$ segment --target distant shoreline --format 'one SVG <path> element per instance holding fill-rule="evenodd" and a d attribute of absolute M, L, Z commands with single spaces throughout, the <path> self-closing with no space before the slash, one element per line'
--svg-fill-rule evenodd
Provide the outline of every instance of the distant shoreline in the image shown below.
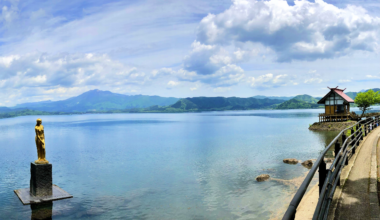
<path fill-rule="evenodd" d="M 308 109 L 304 108 L 300 109 L 276 109 L 264 108 L 262 109 L 235 109 L 213 110 L 215 109 L 209 110 L 200 110 L 194 111 L 196 110 L 186 111 L 144 111 L 126 110 L 104 111 L 79 112 L 50 112 L 31 110 L 14 111 L 8 112 L 0 113 L 0 119 L 11 118 L 13 118 L 21 116 L 44 115 L 73 115 L 94 114 L 119 114 L 121 113 L 126 114 L 130 113 L 134 114 L 139 113 L 164 113 L 162 114 L 169 113 L 193 113 L 212 112 L 216 112 L 237 111 L 268 110 L 280 111 L 287 110 L 304 110 L 321 109 L 319 108 L 312 108 Z"/>

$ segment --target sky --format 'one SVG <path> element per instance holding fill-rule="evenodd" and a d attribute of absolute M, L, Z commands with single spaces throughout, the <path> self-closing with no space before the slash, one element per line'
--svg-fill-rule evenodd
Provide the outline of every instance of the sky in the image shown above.
<path fill-rule="evenodd" d="M 200 96 L 251 97 L 256 95 L 277 96 L 292 96 L 302 94 L 322 96 L 328 92 L 327 87 L 338 87 L 350 91 L 358 91 L 371 88 L 380 88 L 380 2 L 373 0 L 303 0 L 297 1 L 287 0 L 137 0 L 120 1 L 112 0 L 78 0 L 74 1 L 52 0 L 0 0 L 0 106 L 13 106 L 20 103 L 50 100 L 56 101 L 79 95 L 89 90 L 98 89 L 129 95 L 141 94 L 183 98 Z"/>

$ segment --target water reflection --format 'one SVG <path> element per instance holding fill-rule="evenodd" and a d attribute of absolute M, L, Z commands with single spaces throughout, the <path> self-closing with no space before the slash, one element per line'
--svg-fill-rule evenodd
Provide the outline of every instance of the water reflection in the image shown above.
<path fill-rule="evenodd" d="M 52 201 L 48 202 L 44 202 L 42 203 L 32 204 L 30 205 L 32 212 L 31 216 L 31 220 L 50 220 L 52 219 L 52 215 L 53 203 Z"/>
<path fill-rule="evenodd" d="M 318 138 L 321 144 L 322 142 L 326 148 L 331 142 L 340 132 L 341 131 L 317 131 L 311 130 L 311 132 L 315 134 Z M 329 158 L 335 157 L 333 155 L 333 148 L 329 148 L 331 149 L 326 153 L 326 157 Z M 321 152 L 323 151 L 322 149 Z"/>

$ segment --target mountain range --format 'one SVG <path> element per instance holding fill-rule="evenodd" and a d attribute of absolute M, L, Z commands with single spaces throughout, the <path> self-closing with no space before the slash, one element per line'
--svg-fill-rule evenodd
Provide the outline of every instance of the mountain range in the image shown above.
<path fill-rule="evenodd" d="M 107 91 L 95 90 L 91 90 L 78 96 L 70 98 L 65 100 L 59 101 L 47 101 L 27 103 L 19 104 L 9 109 L 27 109 L 40 111 L 53 112 L 91 112 L 102 111 L 117 110 L 137 108 L 146 108 L 155 105 L 163 106 L 167 106 L 172 104 L 179 100 L 179 98 L 154 96 L 139 95 L 135 95 L 131 96 L 114 93 Z M 3 106 L 0 111 L 6 111 Z"/>
<path fill-rule="evenodd" d="M 74 114 L 102 112 L 108 113 L 117 112 L 177 112 L 200 111 L 242 110 L 257 109 L 292 109 L 315 108 L 320 108 L 324 106 L 316 104 L 321 97 L 314 97 L 305 94 L 292 97 L 280 96 L 255 96 L 247 98 L 231 97 L 203 97 L 181 98 L 140 95 L 126 95 L 114 93 L 109 91 L 91 90 L 78 96 L 59 101 L 44 101 L 19 104 L 13 107 L 0 107 L 0 118 L 22 115 L 51 114 Z M 353 100 L 359 92 L 346 92 Z M 376 88 L 373 91 L 380 91 L 380 89 Z"/>
<path fill-rule="evenodd" d="M 284 102 L 284 100 L 278 99 L 272 99 L 266 98 L 262 99 L 252 98 L 245 98 L 231 97 L 227 98 L 223 97 L 195 97 L 193 98 L 189 98 L 181 99 L 174 104 L 168 107 L 170 108 L 179 109 L 186 111 L 208 111 L 231 110 L 238 110 L 259 109 L 268 108 L 271 106 Z"/>
<path fill-rule="evenodd" d="M 252 98 L 261 99 L 270 99 L 285 100 L 289 100 L 295 97 L 293 96 L 269 96 L 255 95 L 257 96 L 253 96 Z"/>
<path fill-rule="evenodd" d="M 322 105 L 317 104 L 320 98 L 315 98 L 309 95 L 303 94 L 305 95 L 299 95 L 289 100 L 282 103 L 275 108 L 278 109 L 301 109 L 320 108 L 324 106 Z"/>

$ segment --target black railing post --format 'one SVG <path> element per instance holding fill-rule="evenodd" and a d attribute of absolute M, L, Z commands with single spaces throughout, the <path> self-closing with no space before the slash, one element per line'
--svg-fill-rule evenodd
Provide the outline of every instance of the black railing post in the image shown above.
<path fill-rule="evenodd" d="M 338 155 L 340 148 L 340 144 L 338 139 L 335 144 L 334 152 L 335 154 L 335 158 L 336 158 L 340 155 Z"/>
<path fill-rule="evenodd" d="M 374 120 L 375 126 L 377 129 L 378 126 L 378 122 L 377 124 L 378 118 L 379 117 L 375 117 Z"/>
<path fill-rule="evenodd" d="M 343 145 L 346 139 L 346 135 L 343 131 L 342 138 L 342 145 Z"/>
<path fill-rule="evenodd" d="M 319 166 L 319 194 L 321 193 L 326 177 L 327 172 L 326 168 L 326 164 L 323 159 L 322 160 Z"/>
<path fill-rule="evenodd" d="M 360 125 L 360 140 L 363 140 L 363 127 L 364 126 Z"/>
<path fill-rule="evenodd" d="M 364 136 L 367 136 L 367 124 L 365 124 L 364 127 Z"/>
<path fill-rule="evenodd" d="M 338 140 L 335 144 L 335 150 L 334 148 L 335 154 L 335 155 L 336 160 L 339 156 L 339 152 L 341 148 L 340 145 L 339 141 Z M 337 184 L 339 187 L 340 185 L 340 176 L 339 178 L 338 176 L 336 181 L 338 181 Z M 342 139 L 344 139 L 343 137 L 342 135 Z M 338 164 L 335 165 L 335 166 L 336 167 Z M 343 141 L 342 143 L 344 143 Z"/>
<path fill-rule="evenodd" d="M 376 128 L 375 118 L 372 119 L 373 128 Z"/>
<path fill-rule="evenodd" d="M 377 126 L 376 122 L 376 118 L 374 118 L 373 121 L 373 128 L 376 128 Z"/>
<path fill-rule="evenodd" d="M 294 220 L 296 215 L 296 210 L 293 215 L 290 217 Z"/>
<path fill-rule="evenodd" d="M 358 125 L 357 124 L 356 132 L 357 132 L 355 136 L 355 141 L 357 147 L 359 145 L 360 135 L 360 129 Z M 355 149 L 353 149 L 354 151 L 355 154 Z"/>
<path fill-rule="evenodd" d="M 352 154 L 355 154 L 356 147 L 359 143 L 358 139 L 359 141 L 359 134 L 357 134 L 359 133 L 355 134 L 354 141 L 352 145 Z"/>

